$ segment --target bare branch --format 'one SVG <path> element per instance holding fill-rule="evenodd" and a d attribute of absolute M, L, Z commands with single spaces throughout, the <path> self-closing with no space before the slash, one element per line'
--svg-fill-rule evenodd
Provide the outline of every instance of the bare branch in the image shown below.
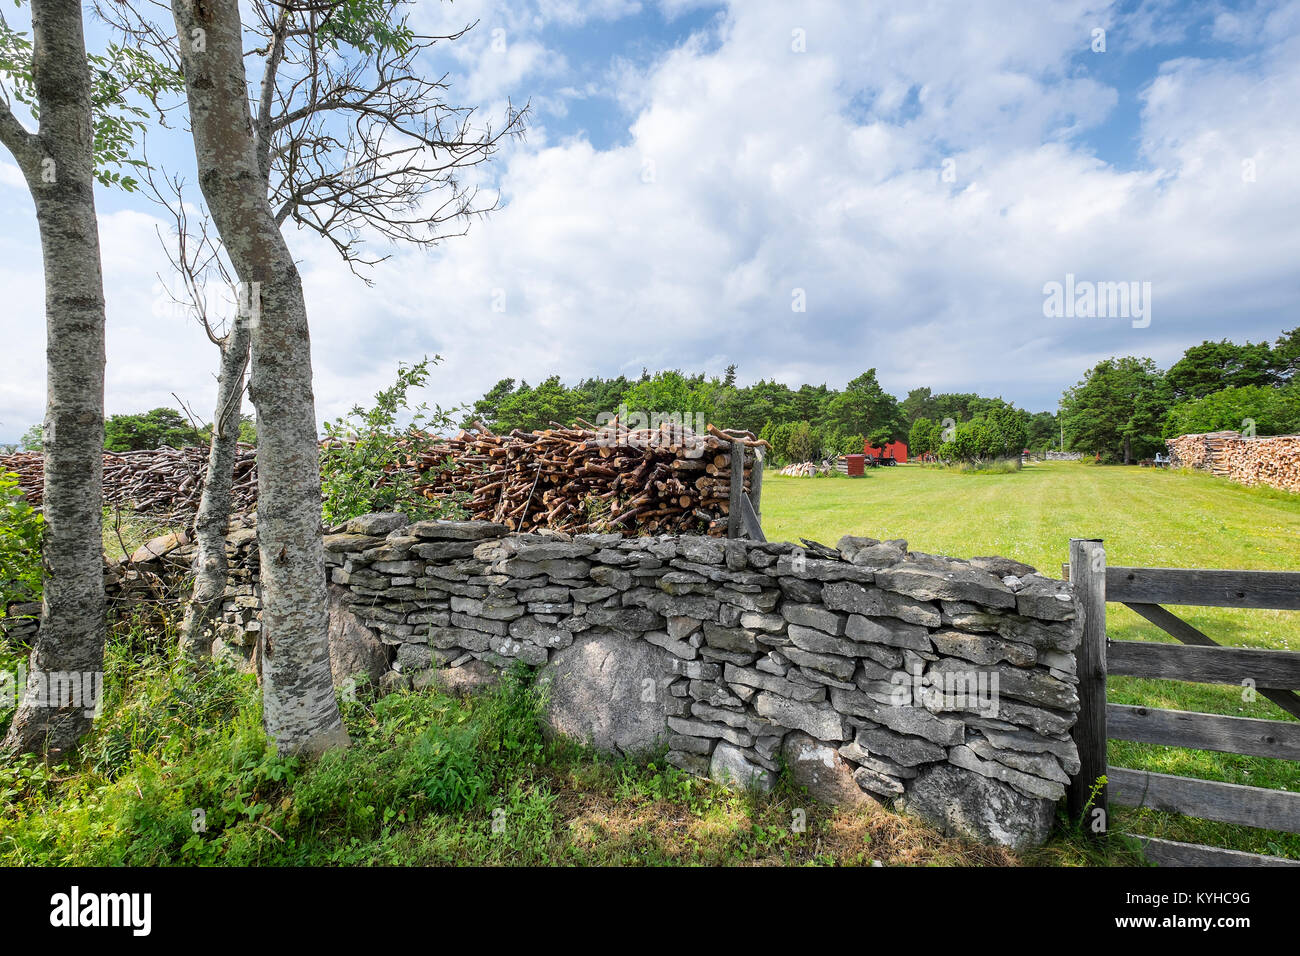
<path fill-rule="evenodd" d="M 39 175 L 39 166 L 44 154 L 39 135 L 27 130 L 12 112 L 6 98 L 6 102 L 0 106 L 0 141 L 11 153 L 29 182 L 35 181 Z"/>

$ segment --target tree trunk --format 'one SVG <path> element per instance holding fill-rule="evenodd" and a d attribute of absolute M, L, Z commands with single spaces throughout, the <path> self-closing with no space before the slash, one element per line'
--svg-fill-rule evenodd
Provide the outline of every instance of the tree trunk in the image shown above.
<path fill-rule="evenodd" d="M 1127 465 L 1131 463 L 1131 440 L 1129 436 L 1125 436 L 1123 444 L 1123 464 Z"/>
<path fill-rule="evenodd" d="M 45 522 L 43 599 L 39 635 L 31 653 L 27 686 L 4 743 L 5 749 L 55 754 L 69 750 L 90 727 L 102 682 L 103 652 L 106 631 L 102 549 L 102 480 L 105 309 L 93 189 L 94 162 L 91 111 L 91 79 L 85 52 L 80 0 L 33 0 L 33 78 L 41 115 L 38 134 L 20 134 L 6 116 L 4 139 L 19 160 L 36 206 L 44 265 L 47 336 L 47 408 L 44 426 L 44 516 Z"/>
<path fill-rule="evenodd" d="M 308 323 L 299 274 L 273 218 L 259 168 L 250 118 L 238 0 L 172 0 L 184 73 L 200 184 L 221 238 L 249 298 L 252 366 L 249 393 L 258 415 L 258 529 L 262 615 L 261 646 L 265 725 L 281 753 L 313 753 L 348 744 L 332 687 L 328 650 L 326 577 L 321 532 L 320 479 Z"/>
<path fill-rule="evenodd" d="M 196 573 L 192 595 L 186 609 L 180 641 L 181 651 L 193 660 L 211 655 L 214 635 L 214 622 L 219 614 L 228 580 L 228 565 L 225 546 L 230 514 L 234 464 L 238 443 L 241 401 L 248 358 L 250 333 L 245 309 L 241 309 L 222 343 L 217 399 L 207 470 L 195 523 L 197 547 L 194 566 Z"/>

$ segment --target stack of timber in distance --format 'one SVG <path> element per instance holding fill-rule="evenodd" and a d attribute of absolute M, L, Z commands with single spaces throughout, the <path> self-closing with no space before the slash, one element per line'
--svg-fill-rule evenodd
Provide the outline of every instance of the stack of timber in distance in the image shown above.
<path fill-rule="evenodd" d="M 159 448 L 120 452 L 103 452 L 103 499 L 106 506 L 157 516 L 170 523 L 188 523 L 197 512 L 207 467 L 208 447 L 191 447 L 179 449 L 163 446 Z M 257 495 L 257 476 L 255 450 L 251 445 L 239 444 L 233 469 L 232 512 L 237 514 L 249 512 L 255 507 Z M 24 496 L 31 505 L 39 508 L 43 499 L 43 455 L 38 451 L 0 457 L 0 472 L 16 472 Z"/>

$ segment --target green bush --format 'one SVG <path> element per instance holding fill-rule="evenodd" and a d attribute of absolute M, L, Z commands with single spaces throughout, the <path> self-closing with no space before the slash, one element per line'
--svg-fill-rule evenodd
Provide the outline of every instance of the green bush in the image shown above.
<path fill-rule="evenodd" d="M 917 458 L 930 453 L 937 453 L 943 443 L 941 424 L 924 417 L 920 417 L 912 424 L 908 437 L 908 457 Z"/>
<path fill-rule="evenodd" d="M 1282 388 L 1255 386 L 1233 387 L 1214 392 L 1202 398 L 1181 402 L 1167 413 L 1162 432 L 1165 438 L 1223 430 L 1243 431 L 1248 428 L 1248 422 L 1254 422 L 1254 435 L 1265 436 L 1300 432 L 1300 385 L 1292 384 Z"/>
<path fill-rule="evenodd" d="M 17 475 L 5 472 L 0 474 L 0 620 L 5 619 L 7 606 L 12 603 L 36 602 L 40 599 L 42 591 L 41 547 L 44 529 L 44 518 L 26 500 L 19 489 Z"/>
<path fill-rule="evenodd" d="M 512 815 L 514 837 L 528 840 L 533 857 L 545 846 L 544 822 L 554 798 L 536 780 L 551 751 L 540 730 L 541 697 L 525 667 L 506 673 L 495 691 L 461 702 L 431 691 L 378 696 L 364 688 L 340 702 L 352 745 L 308 761 L 279 756 L 261 727 L 260 692 L 254 677 L 218 660 L 196 664 L 180 659 L 171 640 L 164 654 L 141 655 L 139 626 L 122 624 L 112 628 L 106 653 L 104 713 L 77 755 L 54 765 L 27 756 L 0 763 L 0 865 L 330 865 L 387 861 L 391 845 L 429 833 L 450 834 L 447 846 L 423 847 L 424 852 L 472 859 L 491 848 L 492 809 L 504 806 Z M 537 814 L 537 833 L 524 832 L 528 814 Z"/>
<path fill-rule="evenodd" d="M 959 423 L 955 426 L 951 439 L 941 444 L 936 452 L 944 462 L 965 462 L 984 463 L 1006 459 L 1019 459 L 1026 440 L 1026 429 L 1022 416 L 1013 408 L 1007 406 L 992 410 L 982 417 Z"/>
<path fill-rule="evenodd" d="M 328 438 L 321 457 L 323 511 L 326 521 L 332 524 L 369 512 L 399 511 L 414 519 L 464 517 L 460 502 L 453 500 L 432 501 L 424 495 L 427 476 L 405 467 L 406 462 L 422 455 L 436 441 L 436 433 L 453 425 L 451 415 L 440 408 L 409 404 L 408 391 L 425 386 L 431 365 L 442 360 L 437 356 L 411 364 L 401 363 L 394 386 L 376 393 L 374 406 L 368 409 L 356 405 L 346 416 L 324 425 Z"/>
<path fill-rule="evenodd" d="M 108 417 L 105 422 L 105 449 L 111 451 L 153 449 L 164 445 L 176 448 L 201 445 L 207 441 L 206 436 L 193 426 L 181 412 L 167 407 L 159 407 L 143 413 L 119 414 Z"/>

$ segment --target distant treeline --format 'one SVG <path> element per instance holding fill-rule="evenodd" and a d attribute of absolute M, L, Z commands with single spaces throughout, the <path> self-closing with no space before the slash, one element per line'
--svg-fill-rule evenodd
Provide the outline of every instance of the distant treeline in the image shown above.
<path fill-rule="evenodd" d="M 697 415 L 723 428 L 746 429 L 768 440 L 778 461 L 797 461 L 861 451 L 864 442 L 907 441 L 912 455 L 934 452 L 944 457 L 982 458 L 1058 449 L 1081 452 L 1111 461 L 1131 461 L 1163 451 L 1165 439 L 1179 434 L 1230 429 L 1266 435 L 1300 431 L 1300 386 L 1294 375 L 1300 361 L 1300 328 L 1281 334 L 1274 344 L 1206 341 L 1189 349 L 1165 371 L 1148 358 L 1125 357 L 1103 360 L 1063 394 L 1059 412 L 1021 410 L 1000 397 L 913 388 L 902 401 L 882 389 L 872 368 L 837 390 L 825 384 L 792 387 L 768 379 L 741 387 L 733 364 L 722 376 L 644 370 L 638 379 L 589 377 L 570 387 L 554 375 L 536 386 L 510 378 L 500 380 L 464 415 L 463 424 L 482 423 L 495 430 L 534 429 L 581 419 L 591 422 L 620 410 Z"/>
<path fill-rule="evenodd" d="M 1062 396 L 1059 412 L 1029 412 L 997 397 L 914 388 L 901 401 L 880 387 L 875 369 L 869 369 L 840 388 L 805 384 L 795 388 L 769 379 L 741 386 L 734 364 L 721 376 L 643 370 L 639 377 L 587 378 L 570 387 L 555 375 L 535 385 L 509 378 L 500 380 L 462 416 L 463 426 L 481 423 L 498 432 L 547 428 L 553 421 L 570 426 L 580 419 L 597 425 L 618 412 L 672 415 L 754 433 L 769 441 L 778 462 L 801 461 L 861 451 L 865 442 L 907 441 L 912 457 L 932 452 L 946 458 L 986 458 L 1057 449 L 1098 455 L 1107 461 L 1134 461 L 1164 450 L 1164 440 L 1181 434 L 1228 430 L 1265 435 L 1300 433 L 1300 330 L 1283 332 L 1274 343 L 1204 342 L 1190 348 L 1165 371 L 1148 358 L 1128 356 L 1102 360 Z M 211 426 L 196 427 L 178 411 L 159 407 L 145 413 L 113 415 L 106 422 L 105 448 L 116 450 L 207 443 Z M 21 444 L 32 450 L 40 448 L 40 427 L 34 425 Z M 241 441 L 257 441 L 251 418 L 243 416 Z"/>
<path fill-rule="evenodd" d="M 618 412 L 677 413 L 728 428 L 747 430 L 769 441 L 778 461 L 799 461 L 861 451 L 865 442 L 907 441 L 915 421 L 922 419 L 965 421 L 985 418 L 998 410 L 1018 422 L 1033 447 L 1053 447 L 1059 442 L 1057 417 L 1051 412 L 1029 413 L 999 398 L 969 393 L 935 393 L 928 387 L 915 388 L 901 401 L 880 387 L 875 369 L 869 369 L 838 390 L 825 384 L 794 387 L 765 379 L 744 387 L 738 384 L 734 364 L 721 376 L 645 370 L 639 378 L 590 378 L 568 387 L 556 375 L 535 386 L 509 378 L 497 382 L 463 417 L 464 426 L 479 422 L 497 431 L 545 428 L 553 421 L 568 425 L 580 418 L 597 425 L 600 418 Z"/>
<path fill-rule="evenodd" d="M 1164 451 L 1166 439 L 1182 434 L 1227 430 L 1263 436 L 1300 432 L 1300 384 L 1295 375 L 1300 363 L 1300 331 L 1299 327 L 1282 333 L 1274 343 L 1205 342 L 1190 348 L 1167 370 L 1160 370 L 1151 359 L 1129 356 L 1101 361 L 1062 396 L 1061 415 L 1067 449 L 1101 455 L 1104 460 L 1130 462 Z"/>
<path fill-rule="evenodd" d="M 119 452 L 157 448 L 165 445 L 174 448 L 208 445 L 212 429 L 211 424 L 195 424 L 180 411 L 167 407 L 158 407 L 145 412 L 116 414 L 106 418 L 104 447 L 106 451 Z M 23 436 L 14 450 L 40 451 L 43 446 L 42 426 L 34 425 Z M 256 445 L 256 430 L 251 416 L 242 414 L 239 427 L 239 442 Z"/>

